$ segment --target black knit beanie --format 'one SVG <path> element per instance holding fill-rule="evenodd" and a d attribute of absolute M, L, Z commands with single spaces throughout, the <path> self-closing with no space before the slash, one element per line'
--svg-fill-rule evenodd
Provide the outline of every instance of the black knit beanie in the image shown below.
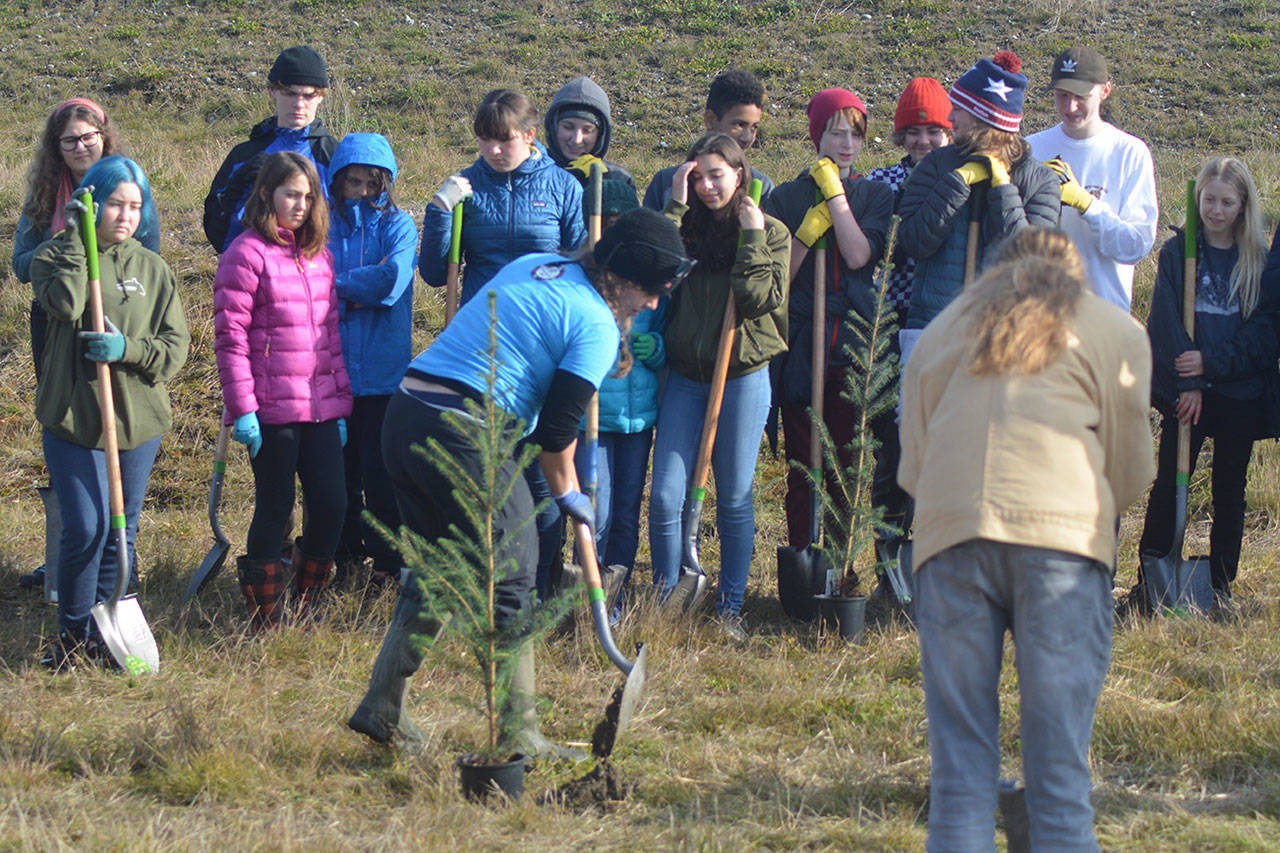
<path fill-rule="evenodd" d="M 323 59 L 314 49 L 305 45 L 297 45 L 281 52 L 269 72 L 268 79 L 270 83 L 285 85 L 309 86 L 320 88 L 328 88 L 327 70 Z"/>
<path fill-rule="evenodd" d="M 598 264 L 621 278 L 633 283 L 647 293 L 658 295 L 669 293 L 689 271 L 691 261 L 687 256 L 677 226 L 665 216 L 646 208 L 637 208 L 621 215 L 616 222 L 604 231 L 593 251 L 593 256 Z"/>

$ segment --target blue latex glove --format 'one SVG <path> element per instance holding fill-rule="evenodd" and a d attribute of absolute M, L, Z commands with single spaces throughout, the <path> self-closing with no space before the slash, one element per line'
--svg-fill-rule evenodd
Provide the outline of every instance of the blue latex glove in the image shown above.
<path fill-rule="evenodd" d="M 573 521 L 585 523 L 590 527 L 594 528 L 594 510 L 591 500 L 583 493 L 579 491 L 570 491 L 562 495 L 554 496 L 554 500 L 563 514 Z"/>
<path fill-rule="evenodd" d="M 79 336 L 86 346 L 85 357 L 93 361 L 109 363 L 118 361 L 123 357 L 125 350 L 125 339 L 109 318 L 103 317 L 107 331 L 103 332 L 81 331 Z"/>
<path fill-rule="evenodd" d="M 236 418 L 233 427 L 233 440 L 245 444 L 250 453 L 251 458 L 256 456 L 262 445 L 262 434 L 256 412 L 250 412 Z"/>
<path fill-rule="evenodd" d="M 634 333 L 631 337 L 631 351 L 633 356 L 641 361 L 645 361 L 649 359 L 654 355 L 656 348 L 656 340 L 654 335 L 650 333 Z"/>
<path fill-rule="evenodd" d="M 339 418 L 337 424 L 341 446 L 345 448 L 348 438 L 347 424 L 345 418 Z"/>

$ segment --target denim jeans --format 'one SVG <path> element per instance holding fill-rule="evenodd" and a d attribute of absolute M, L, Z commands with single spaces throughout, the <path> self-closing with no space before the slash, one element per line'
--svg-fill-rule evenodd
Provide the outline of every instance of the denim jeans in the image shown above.
<path fill-rule="evenodd" d="M 1109 569 L 1091 558 L 1052 550 L 975 538 L 932 557 L 916 572 L 916 616 L 920 639 L 931 761 L 928 851 L 993 851 L 1000 760 L 998 687 L 1006 628 L 1013 633 L 1019 684 L 1022 751 L 1032 850 L 1098 851 L 1093 834 L 1088 755 L 1095 708 L 1110 659 L 1113 604 Z"/>
<path fill-rule="evenodd" d="M 45 428 L 42 435 L 44 452 L 52 486 L 59 500 L 62 530 L 57 571 L 60 628 L 81 639 L 88 633 L 91 606 L 112 596 L 119 568 L 116 541 L 110 530 L 110 514 L 105 455 L 102 450 L 85 447 L 66 441 Z M 126 522 L 126 534 L 130 572 L 135 572 L 136 558 L 135 541 L 142 504 L 160 442 L 157 437 L 132 449 L 120 451 L 119 455 Z"/>
<path fill-rule="evenodd" d="M 621 565 L 630 570 L 634 565 L 638 544 L 639 520 L 644 488 L 647 477 L 653 429 L 634 433 L 601 432 L 598 437 L 596 499 L 596 532 L 597 548 L 602 565 Z M 580 482 L 586 488 L 587 452 L 585 436 L 580 436 L 575 462 Z"/>
<path fill-rule="evenodd" d="M 754 544 L 753 480 L 771 395 L 768 371 L 761 369 L 727 381 L 712 458 L 712 469 L 715 477 L 717 527 L 721 549 L 721 568 L 717 611 L 737 614 L 743 601 Z M 660 405 L 656 431 L 650 511 L 650 540 L 655 586 L 669 590 L 678 580 L 684 534 L 682 530 L 682 514 L 696 459 L 710 386 L 671 371 Z"/>

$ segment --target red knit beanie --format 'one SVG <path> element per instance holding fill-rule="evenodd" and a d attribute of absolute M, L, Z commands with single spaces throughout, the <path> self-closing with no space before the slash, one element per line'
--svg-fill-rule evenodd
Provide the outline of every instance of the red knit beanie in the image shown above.
<path fill-rule="evenodd" d="M 831 118 L 840 110 L 851 107 L 859 111 L 865 119 L 867 115 L 866 106 L 856 93 L 840 88 L 830 88 L 818 92 L 811 99 L 807 107 L 807 112 L 809 119 L 809 134 L 816 151 L 819 147 L 819 141 Z"/>
<path fill-rule="evenodd" d="M 899 99 L 894 117 L 894 131 L 898 132 L 914 126 L 937 126 L 949 129 L 952 127 L 949 117 L 951 109 L 951 102 L 945 89 L 936 79 L 929 77 L 918 77 L 911 80 Z"/>

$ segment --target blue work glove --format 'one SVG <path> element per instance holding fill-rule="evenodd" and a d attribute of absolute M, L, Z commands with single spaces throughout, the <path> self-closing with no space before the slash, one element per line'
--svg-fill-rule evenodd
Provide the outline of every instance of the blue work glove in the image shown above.
<path fill-rule="evenodd" d="M 572 490 L 561 495 L 554 496 L 554 500 L 563 514 L 573 521 L 585 523 L 589 527 L 594 528 L 594 510 L 591 500 L 582 492 Z"/>
<path fill-rule="evenodd" d="M 654 335 L 650 333 L 634 333 L 631 337 L 630 343 L 632 355 L 641 361 L 645 361 L 651 358 L 654 354 L 656 350 L 656 339 Z"/>
<path fill-rule="evenodd" d="M 345 418 L 339 418 L 337 424 L 341 446 L 345 448 L 348 438 L 347 424 Z"/>
<path fill-rule="evenodd" d="M 125 340 L 122 334 L 109 318 L 104 317 L 106 332 L 81 331 L 78 336 L 84 343 L 86 348 L 85 357 L 97 362 L 111 363 L 122 359 L 125 351 Z"/>
<path fill-rule="evenodd" d="M 245 444 L 250 454 L 251 458 L 256 456 L 262 445 L 262 434 L 256 412 L 250 412 L 236 418 L 233 427 L 233 440 Z"/>

